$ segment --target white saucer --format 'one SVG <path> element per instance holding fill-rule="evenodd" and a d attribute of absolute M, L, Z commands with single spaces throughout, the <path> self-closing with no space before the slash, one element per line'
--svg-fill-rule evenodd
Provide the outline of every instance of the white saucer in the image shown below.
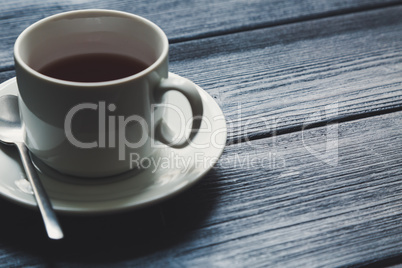
<path fill-rule="evenodd" d="M 165 146 L 159 150 L 157 156 L 143 160 L 143 169 L 131 173 L 127 173 L 115 179 L 104 179 L 85 181 L 88 179 L 76 180 L 66 180 L 50 177 L 49 173 L 38 173 L 56 211 L 61 213 L 84 214 L 95 214 L 119 211 L 141 207 L 161 201 L 174 195 L 186 189 L 201 179 L 214 165 L 222 153 L 226 142 L 227 131 L 224 115 L 214 99 L 201 88 L 197 86 L 203 102 L 205 119 L 202 124 L 201 130 L 194 139 L 194 144 L 182 149 L 175 149 Z M 19 204 L 31 207 L 36 207 L 36 202 L 20 162 L 17 149 L 6 145 L 0 145 L 0 195 Z M 0 96 L 8 94 L 18 95 L 16 79 L 12 78 L 0 85 Z M 187 102 L 180 94 L 169 98 L 170 102 L 182 108 L 184 115 L 191 115 L 191 111 Z M 174 114 L 168 114 L 166 120 L 173 130 L 178 121 Z M 150 162 L 150 167 L 146 168 Z"/>

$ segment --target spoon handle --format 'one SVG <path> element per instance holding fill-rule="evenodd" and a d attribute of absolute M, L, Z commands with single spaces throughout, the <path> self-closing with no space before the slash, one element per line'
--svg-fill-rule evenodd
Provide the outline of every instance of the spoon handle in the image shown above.
<path fill-rule="evenodd" d="M 20 153 L 21 158 L 26 174 L 33 189 L 34 194 L 40 211 L 42 216 L 47 233 L 49 238 L 57 240 L 63 238 L 63 234 L 62 230 L 55 213 L 51 205 L 50 201 L 42 184 L 33 165 L 29 156 L 27 147 L 22 143 L 16 143 L 17 146 Z"/>

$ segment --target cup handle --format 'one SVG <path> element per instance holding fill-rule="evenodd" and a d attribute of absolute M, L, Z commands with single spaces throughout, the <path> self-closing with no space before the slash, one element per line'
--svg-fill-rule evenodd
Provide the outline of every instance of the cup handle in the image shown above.
<path fill-rule="evenodd" d="M 170 76 L 167 78 L 162 78 L 162 79 L 158 87 L 156 88 L 155 95 L 157 101 L 161 99 L 166 92 L 171 90 L 175 90 L 179 92 L 185 96 L 189 102 L 192 110 L 192 129 L 189 136 L 184 140 L 174 143 L 172 142 L 173 138 L 173 135 L 163 118 L 156 123 L 155 132 L 155 138 L 165 144 L 171 147 L 176 148 L 183 148 L 188 146 L 198 132 L 202 121 L 203 113 L 203 106 L 201 97 L 194 83 L 182 77 Z"/>

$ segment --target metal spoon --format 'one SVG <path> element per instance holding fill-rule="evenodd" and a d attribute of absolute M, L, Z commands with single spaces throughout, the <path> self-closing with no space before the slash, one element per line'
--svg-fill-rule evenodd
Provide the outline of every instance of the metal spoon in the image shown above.
<path fill-rule="evenodd" d="M 63 233 L 54 211 L 50 203 L 50 201 L 44 189 L 28 154 L 28 150 L 24 143 L 24 133 L 21 122 L 19 113 L 18 98 L 12 95 L 7 95 L 0 97 L 0 141 L 6 144 L 15 144 L 19 151 L 26 174 L 32 186 L 35 197 L 44 222 L 45 228 L 50 239 L 59 239 L 63 238 Z"/>

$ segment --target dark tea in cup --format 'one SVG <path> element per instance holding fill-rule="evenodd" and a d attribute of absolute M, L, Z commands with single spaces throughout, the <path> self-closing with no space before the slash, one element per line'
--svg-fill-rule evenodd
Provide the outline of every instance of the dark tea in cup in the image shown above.
<path fill-rule="evenodd" d="M 77 82 L 101 82 L 119 79 L 136 74 L 144 70 L 148 67 L 146 64 L 135 58 L 123 55 L 108 53 L 91 53 L 87 54 L 83 54 L 65 57 L 49 63 L 39 69 L 39 72 L 50 77 L 63 80 Z"/>

